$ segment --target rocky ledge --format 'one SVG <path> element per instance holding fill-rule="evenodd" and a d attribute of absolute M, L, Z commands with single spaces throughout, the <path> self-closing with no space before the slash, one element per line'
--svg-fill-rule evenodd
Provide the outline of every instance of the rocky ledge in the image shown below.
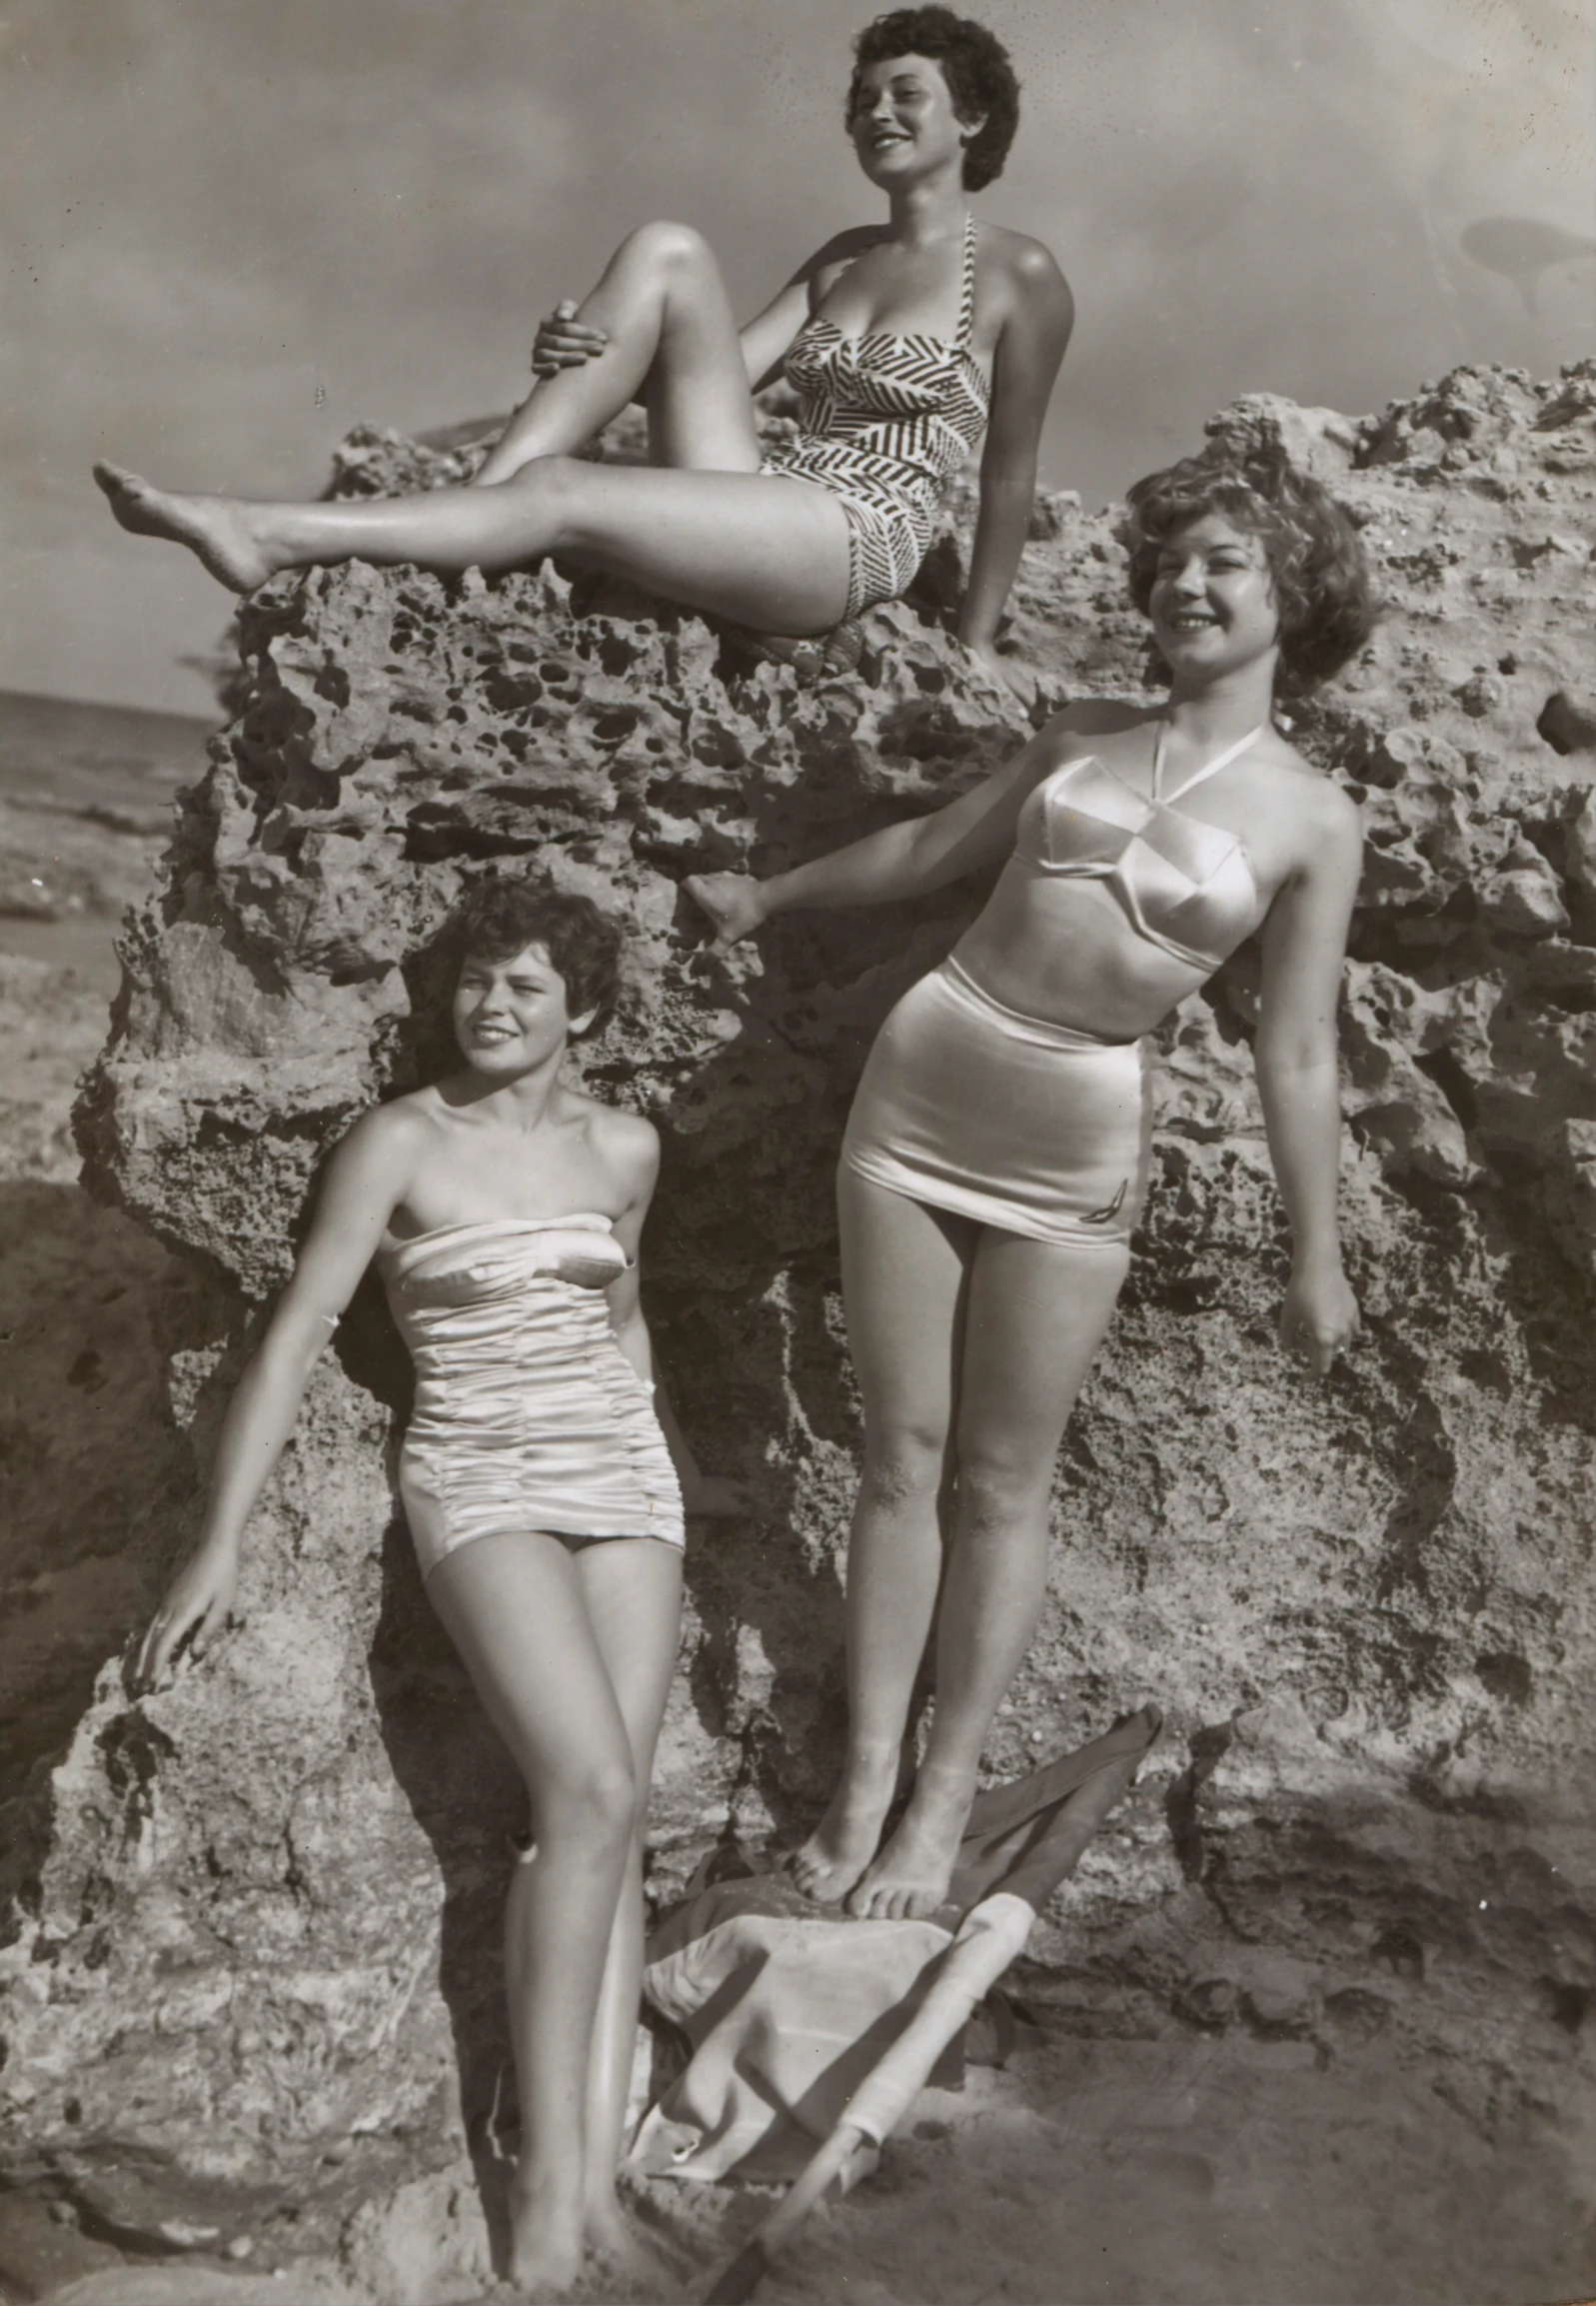
<path fill-rule="evenodd" d="M 1327 1385 L 1308 1383 L 1272 1341 L 1286 1246 L 1250 1075 L 1257 964 L 1243 952 L 1163 1035 L 1155 1191 L 1123 1308 L 1061 1452 L 1050 1603 L 987 1758 L 1004 1775 L 1152 1697 L 1170 1724 L 1151 1769 L 1037 1933 L 1029 1987 L 1076 2033 L 1149 2037 L 1236 2028 L 1348 2058 L 1375 2037 L 1432 2061 L 1442 2092 L 1481 2131 L 1587 2111 L 1596 1936 L 1581 1690 L 1592 1686 L 1590 1297 L 1596 1250 L 1596 713 L 1588 652 L 1596 536 L 1596 364 L 1540 386 L 1519 372 L 1461 370 L 1369 421 L 1249 398 L 1209 429 L 1282 437 L 1353 509 L 1390 605 L 1364 658 L 1298 713 L 1296 741 L 1363 804 L 1370 843 L 1344 1007 L 1347 1234 L 1368 1333 Z M 809 1816 L 836 1761 L 841 1724 L 839 1566 L 858 1438 L 837 1300 L 829 1177 L 853 1079 L 885 1008 L 954 939 L 978 891 L 881 914 L 788 920 L 726 962 L 700 951 L 682 877 L 752 857 L 768 871 L 959 791 L 1067 696 L 1140 690 L 1146 671 L 1113 522 L 1066 495 L 1038 498 L 1008 641 L 1026 703 L 974 667 L 940 628 L 967 506 L 955 503 L 917 599 L 874 615 L 858 673 L 805 687 L 698 619 L 553 567 L 490 582 L 353 566 L 270 584 L 241 608 L 236 713 L 181 810 L 158 890 L 128 921 L 113 1030 L 77 1114 L 89 1184 L 181 1252 L 188 1274 L 168 1359 L 173 1442 L 196 1470 L 262 1303 L 283 1277 L 319 1160 L 356 1113 L 425 1075 L 438 1050 L 432 936 L 468 871 L 529 858 L 633 923 L 634 973 L 622 1014 L 578 1060 L 594 1088 L 659 1123 L 667 1158 L 648 1248 L 650 1311 L 668 1380 L 704 1462 L 755 1483 L 758 1520 L 694 1537 L 687 1636 L 656 1789 L 654 1884 L 666 1896 L 710 1841 L 787 1832 Z M 438 2249 L 505 2058 L 496 1931 L 515 1788 L 424 1601 L 392 1497 L 392 1445 L 407 1373 L 378 1301 L 349 1314 L 258 1519 L 239 1633 L 172 1692 L 136 1701 L 113 1657 L 63 1749 L 59 1713 L 7 1763 L 14 1922 L 5 1954 L 4 2174 L 140 2247 L 343 2252 L 358 2272 L 408 2201 Z M 345 449 L 339 486 L 363 490 L 455 478 L 462 452 L 360 434 Z M 119 1623 L 131 1630 L 162 1584 L 182 1532 L 163 1514 L 132 1534 L 119 1569 Z"/>

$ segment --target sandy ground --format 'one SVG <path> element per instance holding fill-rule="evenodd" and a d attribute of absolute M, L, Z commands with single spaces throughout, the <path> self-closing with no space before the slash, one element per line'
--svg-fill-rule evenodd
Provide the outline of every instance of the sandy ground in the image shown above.
<path fill-rule="evenodd" d="M 1538 2306 L 1596 2295 L 1596 2127 L 1581 2134 L 1551 2104 L 1493 2140 L 1441 2092 L 1446 2077 L 1391 2039 L 1328 2042 L 1194 2031 L 1153 2040 L 1081 2040 L 1041 2013 L 1041 2040 L 1002 2071 L 972 2069 L 961 2092 L 926 2092 L 876 2174 L 847 2202 L 817 2213 L 759 2295 L 823 2306 Z M 167 791 L 197 768 L 196 735 L 150 731 L 78 726 L 71 776 L 44 774 L 71 732 L 37 713 L 0 724 L 0 1025 L 9 1057 L 0 1094 L 0 1204 L 7 1216 L 0 1319 L 5 1335 L 4 1462 L 8 1488 L 0 1642 L 1 1728 L 39 1751 L 68 1720 L 97 1663 L 138 1622 L 145 1601 L 117 1579 L 117 1532 L 178 1476 L 163 1410 L 161 1341 L 181 1307 L 183 1275 L 158 1245 L 80 1192 L 67 1121 L 74 1084 L 102 1042 L 117 973 L 111 942 L 117 915 L 152 873 Z M 75 2306 L 256 2306 L 257 2300 L 366 2301 L 338 2276 L 219 2264 L 138 2264 L 21 2199 L 0 2197 L 0 2303 L 47 2298 Z M 694 2298 L 775 2197 L 655 2184 L 641 2207 L 684 2277 L 655 2295 Z M 382 2306 L 442 2306 L 474 2294 L 461 2275 Z"/>

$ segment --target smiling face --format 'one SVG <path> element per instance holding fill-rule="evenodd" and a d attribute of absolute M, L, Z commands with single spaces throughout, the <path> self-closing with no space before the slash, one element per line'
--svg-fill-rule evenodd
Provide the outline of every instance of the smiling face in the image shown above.
<path fill-rule="evenodd" d="M 918 177 L 950 163 L 961 166 L 964 143 L 980 122 L 960 122 L 940 66 L 930 59 L 910 54 L 865 65 L 861 69 L 849 128 L 861 168 L 871 181 L 887 188 L 909 176 Z"/>
<path fill-rule="evenodd" d="M 1167 536 L 1159 550 L 1148 606 L 1155 641 L 1177 685 L 1205 684 L 1216 678 L 1273 660 L 1279 646 L 1279 618 L 1272 578 L 1261 537 L 1213 510 Z"/>
<path fill-rule="evenodd" d="M 569 1038 L 590 1024 L 592 1013 L 574 1016 L 569 1012 L 566 980 L 556 971 L 543 944 L 534 944 L 507 961 L 469 953 L 459 976 L 452 1013 L 455 1036 L 464 1057 L 475 1072 L 505 1081 L 516 1078 L 563 1054 Z"/>

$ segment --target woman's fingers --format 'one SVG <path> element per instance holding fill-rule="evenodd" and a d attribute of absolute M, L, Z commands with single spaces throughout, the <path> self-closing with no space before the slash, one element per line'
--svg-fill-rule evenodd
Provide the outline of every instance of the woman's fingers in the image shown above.
<path fill-rule="evenodd" d="M 582 365 L 604 350 L 609 340 L 606 332 L 575 320 L 577 306 L 574 300 L 564 299 L 540 322 L 533 349 L 532 364 L 536 373 L 548 375 L 565 368 Z"/>
<path fill-rule="evenodd" d="M 757 893 L 760 885 L 748 876 L 725 873 L 687 877 L 682 886 L 716 931 L 712 949 L 722 953 L 760 924 L 761 916 Z"/>
<path fill-rule="evenodd" d="M 137 1679 L 143 1688 L 156 1688 L 169 1679 L 173 1671 L 175 1653 L 192 1620 L 186 1612 L 170 1613 L 164 1610 L 157 1613 L 146 1634 L 137 1667 Z"/>
<path fill-rule="evenodd" d="M 683 887 L 693 902 L 705 916 L 716 933 L 715 943 L 718 950 L 728 941 L 725 934 L 727 914 L 723 893 L 716 885 L 726 877 L 718 876 L 690 876 L 684 882 Z"/>
<path fill-rule="evenodd" d="M 217 1633 L 229 1624 L 237 1589 L 237 1567 L 230 1555 L 202 1549 L 178 1576 L 162 1600 L 145 1635 L 134 1672 L 140 1685 L 148 1689 L 167 1684 L 181 1663 L 205 1655 Z"/>
<path fill-rule="evenodd" d="M 1359 1324 L 1355 1311 L 1351 1319 L 1332 1323 L 1318 1323 L 1306 1317 L 1287 1317 L 1281 1322 L 1280 1341 L 1286 1351 L 1306 1359 L 1316 1375 L 1327 1374 L 1337 1356 L 1358 1332 Z"/>
<path fill-rule="evenodd" d="M 134 1667 L 134 1680 L 142 1689 L 151 1686 L 156 1678 L 161 1647 L 167 1632 L 166 1621 L 158 1615 L 146 1630 Z"/>
<path fill-rule="evenodd" d="M 1357 1335 L 1361 1322 L 1358 1303 L 1338 1263 L 1328 1267 L 1322 1265 L 1294 1275 L 1288 1286 L 1279 1324 L 1279 1342 L 1287 1352 L 1306 1359 L 1317 1375 L 1327 1374 L 1337 1354 Z"/>

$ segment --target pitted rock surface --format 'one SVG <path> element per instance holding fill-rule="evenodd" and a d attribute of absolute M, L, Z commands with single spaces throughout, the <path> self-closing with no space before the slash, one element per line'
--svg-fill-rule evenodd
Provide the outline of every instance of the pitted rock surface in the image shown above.
<path fill-rule="evenodd" d="M 1369 847 L 1343 1012 L 1346 1237 L 1368 1331 L 1327 1385 L 1305 1379 L 1273 1341 L 1287 1252 L 1248 1057 L 1258 966 L 1247 950 L 1161 1034 L 1156 1185 L 1129 1288 L 1061 1452 L 1048 1607 L 986 1758 L 1007 1776 L 1151 1696 L 1170 1723 L 1153 1765 L 1036 1933 L 1029 1985 L 1081 2032 L 1143 2035 L 1238 2026 L 1342 2056 L 1381 2033 L 1439 2061 L 1455 2103 L 1487 2130 L 1589 2090 L 1580 2024 L 1596 1982 L 1590 1827 L 1573 1791 L 1593 1743 L 1580 1709 L 1592 1679 L 1590 1290 L 1596 1263 L 1596 366 L 1540 386 L 1518 372 L 1462 370 L 1372 420 L 1249 398 L 1209 429 L 1279 436 L 1352 507 L 1390 606 L 1364 658 L 1293 714 L 1295 742 L 1364 805 Z M 239 615 L 244 703 L 183 806 L 160 890 L 129 922 L 116 1027 L 78 1110 L 91 1185 L 189 1256 L 206 1300 L 171 1364 L 172 1411 L 199 1464 L 260 1306 L 284 1278 L 318 1163 L 363 1107 L 425 1077 L 440 1048 L 428 942 L 470 871 L 527 859 L 628 918 L 635 951 L 623 1013 L 576 1061 L 593 1089 L 656 1120 L 667 1157 L 646 1245 L 647 1299 L 665 1372 L 702 1462 L 755 1482 L 758 1520 L 694 1533 L 686 1646 L 656 1784 L 654 1886 L 665 1897 L 718 1836 L 790 1834 L 811 1818 L 840 1754 L 840 1561 L 859 1441 L 836 1286 L 830 1176 L 853 1080 L 885 1009 L 951 943 L 982 894 L 967 886 L 909 908 L 787 919 L 725 961 L 703 953 L 681 879 L 748 859 L 767 872 L 949 797 L 1009 756 L 1051 705 L 1084 692 L 1140 693 L 1149 672 L 1111 515 L 1039 498 L 1008 641 L 1034 702 L 997 688 L 936 622 L 970 501 L 961 490 L 916 602 L 874 614 L 859 674 L 805 686 L 695 617 L 553 567 L 491 581 L 353 566 L 273 581 Z M 478 2145 L 506 2056 L 497 1935 L 517 1792 L 422 1596 L 392 1495 L 392 1445 L 407 1374 L 384 1312 L 362 1295 L 256 1518 L 239 1631 L 170 1693 L 134 1701 L 113 1659 L 65 1750 L 43 1750 L 21 1827 L 3 2095 L 10 2175 L 72 2195 L 113 2233 L 323 2248 Z M 467 452 L 358 434 L 337 483 L 358 492 L 460 478 Z M 142 1567 L 153 1591 L 168 1559 L 151 1533 Z"/>

